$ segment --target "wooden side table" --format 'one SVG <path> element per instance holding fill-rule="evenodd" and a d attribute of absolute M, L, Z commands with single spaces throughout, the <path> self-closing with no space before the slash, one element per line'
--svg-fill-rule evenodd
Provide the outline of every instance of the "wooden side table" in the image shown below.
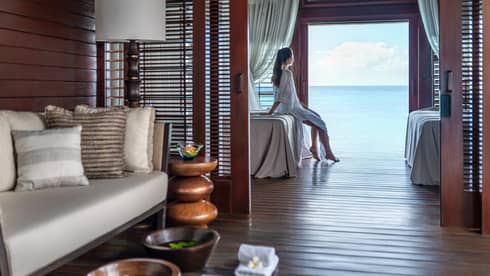
<path fill-rule="evenodd" d="M 167 216 L 170 225 L 189 225 L 203 227 L 207 227 L 207 224 L 217 218 L 218 211 L 215 205 L 209 201 L 210 195 L 214 188 L 213 182 L 204 175 L 214 170 L 217 165 L 217 160 L 212 158 L 198 157 L 192 160 L 171 159 L 169 163 L 169 173 L 175 176 L 169 180 L 169 198 L 172 202 L 168 205 L 167 212 Z"/>

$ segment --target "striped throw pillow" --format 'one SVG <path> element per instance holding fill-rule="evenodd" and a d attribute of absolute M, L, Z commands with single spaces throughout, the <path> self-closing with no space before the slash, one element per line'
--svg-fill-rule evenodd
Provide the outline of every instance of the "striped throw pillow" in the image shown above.
<path fill-rule="evenodd" d="M 47 124 L 49 128 L 57 128 L 70 127 L 78 125 L 82 125 L 81 143 L 82 161 L 85 171 L 86 176 L 90 179 L 99 178 L 117 178 L 125 176 L 124 147 L 124 141 L 127 112 L 124 110 L 112 110 L 105 112 L 81 114 L 77 114 L 59 107 L 49 106 L 45 108 Z"/>
<path fill-rule="evenodd" d="M 34 131 L 12 131 L 17 157 L 17 172 L 18 176 L 15 191 L 28 191 L 53 187 L 72 186 L 88 185 L 89 183 L 85 175 L 81 160 L 81 134 L 82 128 L 79 126 L 72 128 L 42 130 Z"/>

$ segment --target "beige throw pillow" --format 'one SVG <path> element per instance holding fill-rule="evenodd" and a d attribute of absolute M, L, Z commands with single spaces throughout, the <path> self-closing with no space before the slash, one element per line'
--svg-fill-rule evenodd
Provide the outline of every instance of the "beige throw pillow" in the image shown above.
<path fill-rule="evenodd" d="M 77 114 L 59 107 L 49 106 L 45 108 L 46 114 L 46 120 L 49 128 L 58 128 L 71 127 L 81 125 L 82 127 L 81 147 L 82 153 L 82 160 L 87 178 L 116 178 L 125 176 L 124 147 L 124 141 L 127 112 L 123 110 L 113 110 L 104 112 L 89 114 Z"/>
<path fill-rule="evenodd" d="M 28 191 L 55 187 L 89 185 L 88 179 L 85 177 L 81 159 L 81 136 L 82 126 L 71 128 L 52 129 L 35 131 L 12 131 L 17 158 L 17 182 L 16 191 Z"/>
<path fill-rule="evenodd" d="M 125 135 L 124 154 L 126 167 L 126 171 L 140 173 L 148 173 L 153 171 L 153 164 L 152 160 L 153 156 L 153 140 L 154 132 L 155 110 L 150 107 L 142 107 L 138 108 L 133 108 L 129 109 L 127 117 Z M 75 113 L 79 113 L 83 114 L 92 113 L 103 112 L 108 110 L 127 109 L 126 107 L 95 108 L 84 105 L 75 106 Z"/>

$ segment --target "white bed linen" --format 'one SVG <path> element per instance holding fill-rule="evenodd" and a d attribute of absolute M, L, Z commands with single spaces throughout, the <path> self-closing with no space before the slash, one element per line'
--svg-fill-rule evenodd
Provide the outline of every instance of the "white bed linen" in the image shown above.
<path fill-rule="evenodd" d="M 296 148 L 296 133 L 294 123 L 294 117 L 290 115 L 257 115 L 251 114 L 250 135 L 251 169 L 251 174 L 257 178 L 263 178 L 270 177 L 274 178 L 287 176 L 288 177 L 295 177 L 297 174 L 297 165 L 300 160 L 299 154 Z"/>
<path fill-rule="evenodd" d="M 440 185 L 440 116 L 438 111 L 430 110 L 418 110 L 410 113 L 408 117 L 406 137 L 405 156 L 407 164 L 411 169 L 411 180 L 413 184 L 428 185 Z"/>

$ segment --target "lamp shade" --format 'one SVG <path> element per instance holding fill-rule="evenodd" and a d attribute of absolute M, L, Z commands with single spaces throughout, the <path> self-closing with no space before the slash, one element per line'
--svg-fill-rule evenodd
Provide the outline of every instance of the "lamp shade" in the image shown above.
<path fill-rule="evenodd" d="M 131 40 L 144 41 L 161 41 L 165 40 L 165 0 L 95 0 L 96 26 L 96 41 L 112 41 L 123 42 Z"/>

